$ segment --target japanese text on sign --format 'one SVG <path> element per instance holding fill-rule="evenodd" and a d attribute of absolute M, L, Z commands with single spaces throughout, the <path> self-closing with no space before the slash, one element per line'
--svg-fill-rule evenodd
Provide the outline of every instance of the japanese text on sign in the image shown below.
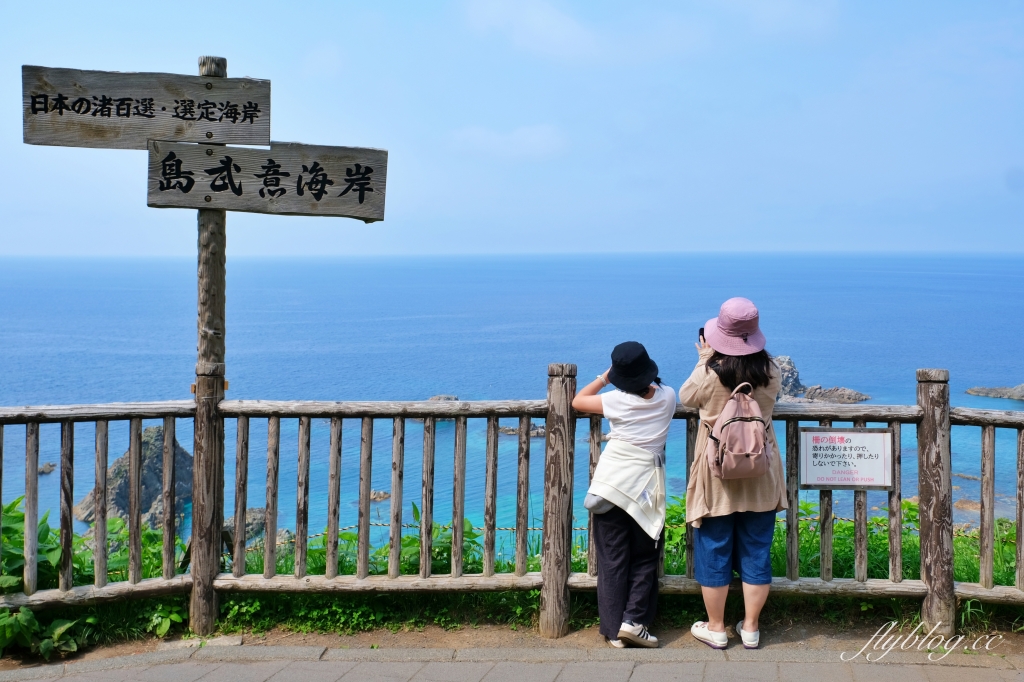
<path fill-rule="evenodd" d="M 806 487 L 832 489 L 855 488 L 889 488 L 892 484 L 892 432 L 887 429 L 801 429 L 800 456 L 800 485 Z"/>

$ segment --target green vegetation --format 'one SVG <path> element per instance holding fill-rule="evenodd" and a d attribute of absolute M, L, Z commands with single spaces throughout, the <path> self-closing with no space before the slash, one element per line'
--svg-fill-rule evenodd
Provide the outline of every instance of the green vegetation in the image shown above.
<path fill-rule="evenodd" d="M 451 628 L 488 623 L 516 628 L 534 626 L 539 608 L 539 591 L 522 592 L 385 595 L 224 594 L 221 599 L 220 627 L 224 632 L 265 631 L 277 626 L 297 631 L 350 633 L 375 629 L 417 629 L 430 625 Z M 181 632 L 188 626 L 186 596 L 40 611 L 0 609 L 0 654 L 11 652 L 48 658 L 73 652 L 85 646 Z M 915 600 L 878 599 L 870 600 L 831 598 L 771 599 L 763 617 L 768 626 L 819 621 L 837 627 L 877 623 L 880 618 L 912 623 L 920 606 Z M 24 516 L 21 497 L 3 507 L 0 559 L 0 589 L 7 593 L 22 590 Z M 984 605 L 972 600 L 960 605 L 960 628 L 973 631 L 997 627 L 1018 627 L 1019 609 Z M 684 499 L 674 497 L 668 507 L 666 538 L 666 574 L 685 574 Z M 802 576 L 818 576 L 819 533 L 816 506 L 802 502 L 799 510 L 800 568 Z M 39 522 L 38 588 L 56 588 L 60 553 L 58 530 L 50 527 L 47 513 Z M 996 584 L 1013 585 L 1015 566 L 1015 523 L 1001 518 L 996 523 L 994 575 Z M 954 538 L 956 581 L 978 581 L 978 530 L 958 528 Z M 884 515 L 868 519 L 869 578 L 888 577 L 888 520 Z M 704 615 L 700 597 L 662 596 L 658 626 L 684 627 Z M 127 580 L 127 529 L 121 518 L 108 521 L 108 581 Z M 903 558 L 905 579 L 919 577 L 918 506 L 904 501 Z M 838 578 L 853 578 L 853 522 L 837 520 L 834 526 L 833 574 Z M 142 536 L 143 578 L 158 577 L 162 572 L 161 531 L 145 529 Z M 437 525 L 433 529 L 432 573 L 450 573 L 451 527 Z M 85 537 L 73 538 L 75 585 L 93 583 L 92 552 Z M 466 520 L 464 530 L 464 569 L 467 574 L 482 571 L 482 537 Z M 576 629 L 597 622 L 596 597 L 591 593 L 573 593 L 571 624 Z M 358 536 L 345 531 L 339 535 L 339 574 L 354 574 Z M 416 574 L 419 570 L 419 534 L 414 531 L 402 537 L 401 573 Z M 309 574 L 324 574 L 326 563 L 326 539 L 321 535 L 310 542 L 307 561 Z M 778 523 L 772 549 L 773 573 L 785 574 L 785 527 Z M 386 545 L 371 549 L 370 572 L 385 574 L 390 547 Z M 586 571 L 586 538 L 578 536 L 573 545 L 572 570 Z M 276 570 L 284 575 L 293 572 L 293 545 L 280 545 Z M 247 555 L 247 572 L 263 573 L 263 553 L 258 543 Z M 539 570 L 540 534 L 530 535 L 528 570 Z M 740 617 L 741 600 L 730 600 L 730 616 Z M 497 572 L 512 572 L 511 561 L 497 561 Z M 185 546 L 177 540 L 177 553 L 180 560 Z M 414 507 L 413 517 L 419 521 L 419 510 Z M 225 571 L 231 560 L 225 556 Z"/>

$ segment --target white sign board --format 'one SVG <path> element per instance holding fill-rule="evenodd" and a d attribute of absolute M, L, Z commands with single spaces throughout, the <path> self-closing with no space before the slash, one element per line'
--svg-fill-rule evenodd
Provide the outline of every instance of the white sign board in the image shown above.
<path fill-rule="evenodd" d="M 891 429 L 874 429 L 800 428 L 800 487 L 806 489 L 842 490 L 889 489 L 892 485 L 892 441 L 893 435 Z"/>

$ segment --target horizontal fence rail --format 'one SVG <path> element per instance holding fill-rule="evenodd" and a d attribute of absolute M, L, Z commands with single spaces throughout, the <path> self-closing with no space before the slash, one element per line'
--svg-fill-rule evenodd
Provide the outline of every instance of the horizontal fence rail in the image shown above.
<path fill-rule="evenodd" d="M 590 517 L 573 522 L 573 490 L 588 485 L 601 454 L 603 418 L 572 410 L 569 404 L 577 388 L 574 365 L 551 365 L 544 400 L 361 402 L 219 400 L 216 419 L 235 419 L 233 526 L 217 536 L 220 565 L 203 579 L 220 592 L 396 592 L 542 590 L 541 632 L 549 636 L 564 635 L 568 621 L 568 590 L 595 590 L 599 573 Z M 939 370 L 921 370 L 918 405 L 880 405 L 779 402 L 773 410 L 774 433 L 785 435 L 785 479 L 789 508 L 780 523 L 785 533 L 785 576 L 772 580 L 776 594 L 914 598 L 924 600 L 924 620 L 948 617 L 959 599 L 1024 606 L 1024 412 L 949 407 L 947 374 Z M 0 408 L 0 455 L 5 431 L 25 427 L 25 527 L 38 526 L 40 424 L 60 423 L 60 556 L 56 588 L 38 590 L 39 550 L 36 533 L 24 534 L 23 592 L 0 595 L 0 608 L 38 608 L 191 592 L 196 546 L 177 551 L 179 517 L 175 518 L 175 420 L 196 418 L 194 401 Z M 894 478 L 884 521 L 869 521 L 866 492 L 853 492 L 853 578 L 834 578 L 834 491 L 819 490 L 817 516 L 802 516 L 799 506 L 799 427 L 808 424 L 884 424 L 894 431 Z M 84 422 L 95 423 L 94 471 L 95 481 L 93 585 L 77 585 L 72 562 L 75 448 L 75 426 Z M 997 429 L 1015 429 L 1017 482 L 1014 586 L 996 585 L 995 444 Z M 109 583 L 107 481 L 110 422 L 127 422 L 129 503 L 125 543 L 128 561 L 119 581 Z M 952 426 L 979 428 L 980 521 L 976 531 L 953 530 L 949 433 Z M 142 574 L 141 442 L 144 419 L 162 421 L 161 518 L 155 521 L 163 537 L 158 569 Z M 916 426 L 919 463 L 921 579 L 904 579 L 903 564 L 902 426 Z M 250 452 L 250 438 L 265 427 L 267 436 L 263 538 L 247 538 L 249 475 L 254 456 L 261 467 L 263 452 Z M 543 474 L 541 559 L 531 547 L 530 469 L 534 419 L 544 420 Z M 371 521 L 373 459 L 385 456 L 374 444 L 374 430 L 389 426 L 390 500 L 386 517 Z M 422 425 L 421 477 L 409 489 L 419 489 L 418 520 L 405 517 L 409 501 L 405 485 L 408 420 Z M 294 541 L 277 541 L 281 462 L 297 468 Z M 979 582 L 953 582 L 953 534 L 977 537 Z M 326 462 L 327 533 L 309 529 L 311 463 Z M 693 540 L 689 527 L 682 530 L 683 575 L 661 575 L 661 591 L 667 594 L 700 594 L 693 576 Z M 514 473 L 514 524 L 498 527 L 499 465 L 514 453 L 515 464 L 499 471 Z M 434 518 L 437 460 L 452 463 L 451 518 Z M 868 578 L 870 532 L 888 533 L 888 578 Z M 674 417 L 685 424 L 686 478 L 694 461 L 700 415 L 696 410 L 678 405 Z M 483 523 L 479 540 L 468 541 L 466 485 L 483 489 Z M 817 577 L 801 576 L 800 524 L 816 529 Z M 481 470 L 467 475 L 467 452 L 471 422 L 484 433 Z M 340 536 L 355 531 L 354 562 L 342 571 Z M 310 574 L 310 539 L 323 537 L 316 546 L 327 563 L 321 574 Z M 342 499 L 342 472 L 358 472 L 357 499 Z M 281 451 L 282 420 L 297 433 L 298 450 Z M 388 552 L 371 548 L 371 527 L 387 527 Z M 330 436 L 323 443 L 311 438 L 312 418 L 328 420 Z M 497 533 L 510 533 L 512 558 L 499 561 Z M 573 482 L 574 456 L 586 457 L 589 479 Z M 438 423 L 453 424 L 446 453 L 438 450 Z M 343 460 L 344 433 L 357 435 L 356 457 Z M 355 504 L 353 527 L 341 528 L 342 505 Z M 404 529 L 419 531 L 418 547 L 403 543 Z M 262 558 L 262 571 L 247 572 L 246 561 Z M 223 526 L 223 501 L 219 501 L 213 523 Z M 403 567 L 411 556 L 419 560 L 414 573 Z M 515 438 L 499 448 L 499 431 Z M 443 575 L 433 573 L 438 561 L 450 567 Z M 439 555 L 437 537 L 451 544 Z"/>

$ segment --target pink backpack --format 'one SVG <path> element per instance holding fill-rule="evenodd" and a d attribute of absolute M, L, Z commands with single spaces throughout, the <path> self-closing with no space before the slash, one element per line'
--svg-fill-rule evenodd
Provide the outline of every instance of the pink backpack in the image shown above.
<path fill-rule="evenodd" d="M 705 454 L 714 476 L 721 479 L 741 479 L 762 476 L 769 471 L 769 454 L 766 449 L 767 431 L 770 425 L 763 418 L 758 404 L 751 396 L 739 391 L 745 386 L 753 390 L 751 384 L 745 382 L 736 387 L 721 413 L 714 427 L 709 429 Z"/>

